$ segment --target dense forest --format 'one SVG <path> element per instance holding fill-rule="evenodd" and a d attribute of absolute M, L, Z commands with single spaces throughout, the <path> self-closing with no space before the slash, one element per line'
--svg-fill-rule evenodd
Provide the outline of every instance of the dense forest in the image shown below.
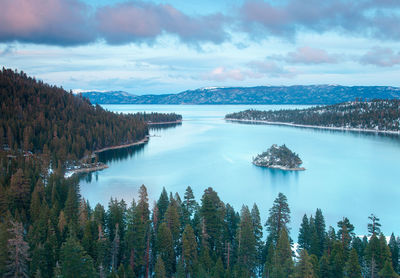
<path fill-rule="evenodd" d="M 41 154 L 53 163 L 52 167 L 62 167 L 64 161 L 77 160 L 94 151 L 105 147 L 130 143 L 143 139 L 148 133 L 147 121 L 167 122 L 181 120 L 181 115 L 156 113 L 146 114 L 142 113 L 130 114 L 119 114 L 107 111 L 98 105 L 94 106 L 86 99 L 67 92 L 61 88 L 49 85 L 28 76 L 24 72 L 19 73 L 12 70 L 3 68 L 0 72 L 0 148 L 13 152 L 23 151 L 27 154 Z"/>
<path fill-rule="evenodd" d="M 337 104 L 326 106 L 318 106 L 305 109 L 287 109 L 274 111 L 272 110 L 267 111 L 249 110 L 226 115 L 225 118 L 229 120 L 241 120 L 260 121 L 284 123 L 329 127 L 342 128 L 371 129 L 381 131 L 400 131 L 400 99 L 389 100 L 357 101 Z"/>
<path fill-rule="evenodd" d="M 191 188 L 187 188 L 183 195 L 169 193 L 164 189 L 157 201 L 151 204 L 145 186 L 140 187 L 137 200 L 119 200 L 111 198 L 106 208 L 100 204 L 92 206 L 80 194 L 79 182 L 76 177 L 66 179 L 60 169 L 49 170 L 49 164 L 69 158 L 74 159 L 100 147 L 136 140 L 147 134 L 146 116 L 125 115 L 111 113 L 63 90 L 29 78 L 25 74 L 3 69 L 0 82 L 1 114 L 0 137 L 4 146 L 0 151 L 0 277 L 64 277 L 107 277 L 114 278 L 137 277 L 197 277 L 266 277 L 270 278 L 303 277 L 318 278 L 365 277 L 398 277 L 400 239 L 392 234 L 388 243 L 380 230 L 379 219 L 373 215 L 369 216 L 368 235 L 361 238 L 354 234 L 354 227 L 348 218 L 344 217 L 337 222 L 337 227 L 326 228 L 325 220 L 321 210 L 317 209 L 314 215 L 304 215 L 297 237 L 298 246 L 293 244 L 297 231 L 290 231 L 290 210 L 287 198 L 281 192 L 271 206 L 268 218 L 262 221 L 257 205 L 241 207 L 240 212 L 227 203 L 223 202 L 212 188 L 207 188 L 199 201 L 195 197 Z"/>
<path fill-rule="evenodd" d="M 209 277 L 313 277 L 317 278 L 364 277 L 398 277 L 399 267 L 399 239 L 392 234 L 389 243 L 380 231 L 379 219 L 373 215 L 369 216 L 368 235 L 361 238 L 354 234 L 354 227 L 348 218 L 344 217 L 337 222 L 337 227 L 327 227 L 321 210 L 317 209 L 314 215 L 304 215 L 298 235 L 298 245 L 295 251 L 291 235 L 295 236 L 297 231 L 290 232 L 290 210 L 287 199 L 280 193 L 272 205 L 265 223 L 261 218 L 256 203 L 250 208 L 244 205 L 239 212 L 227 203 L 223 202 L 212 188 L 207 188 L 198 203 L 189 186 L 181 199 L 178 193 L 170 194 L 164 189 L 157 201 L 150 205 L 145 185 L 140 187 L 137 200 L 124 201 L 111 198 L 107 208 L 98 203 L 93 207 L 79 195 L 79 186 L 76 179 L 65 179 L 55 173 L 46 179 L 41 176 L 40 164 L 31 158 L 22 158 L 18 161 L 10 161 L 4 155 L 0 160 L 9 167 L 1 175 L 0 214 L 0 276 L 5 277 Z"/>

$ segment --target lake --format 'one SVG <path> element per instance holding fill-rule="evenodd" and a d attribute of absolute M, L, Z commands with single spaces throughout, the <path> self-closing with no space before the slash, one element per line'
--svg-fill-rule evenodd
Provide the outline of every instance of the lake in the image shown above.
<path fill-rule="evenodd" d="M 99 159 L 110 165 L 108 169 L 82 177 L 80 184 L 82 194 L 93 206 L 99 202 L 106 206 L 111 197 L 123 198 L 129 205 L 142 184 L 146 185 L 151 203 L 158 198 L 163 187 L 170 191 L 179 193 L 182 198 L 187 186 L 191 186 L 199 202 L 206 187 L 213 187 L 223 202 L 229 203 L 239 212 L 243 203 L 251 208 L 255 201 L 259 207 L 263 223 L 267 220 L 268 211 L 280 191 L 287 196 L 291 212 L 291 235 L 296 240 L 303 213 L 314 214 L 317 207 L 321 208 L 327 224 L 337 228 L 336 223 L 345 216 L 355 225 L 357 234 L 367 234 L 368 217 L 372 212 L 381 219 L 382 231 L 388 236 L 391 232 L 400 233 L 400 162 L 400 138 L 396 136 L 381 135 L 369 133 L 348 132 L 270 125 L 231 123 L 223 119 L 225 114 L 252 108 L 263 110 L 300 107 L 299 106 L 253 105 L 103 105 L 106 109 L 118 112 L 175 112 L 182 115 L 184 120 L 181 125 L 163 128 L 150 128 L 151 139 L 147 144 L 126 149 L 102 153 Z M 251 162 L 253 157 L 269 148 L 273 144 L 285 144 L 300 156 L 307 171 L 293 172 L 256 167 Z"/>

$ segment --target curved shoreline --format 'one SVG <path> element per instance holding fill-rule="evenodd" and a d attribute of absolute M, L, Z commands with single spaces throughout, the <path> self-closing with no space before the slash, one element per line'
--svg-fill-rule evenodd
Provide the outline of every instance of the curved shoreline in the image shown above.
<path fill-rule="evenodd" d="M 357 128 L 335 127 L 320 126 L 314 125 L 307 125 L 290 123 L 282 122 L 274 122 L 262 120 L 256 120 L 234 119 L 226 119 L 225 117 L 225 120 L 235 122 L 242 122 L 253 123 L 251 122 L 258 123 L 262 123 L 270 125 L 279 125 L 297 127 L 309 128 L 320 129 L 334 130 L 341 131 L 365 132 L 374 133 L 382 133 L 387 134 L 400 135 L 400 131 L 381 130 L 369 129 Z"/>
<path fill-rule="evenodd" d="M 144 139 L 134 142 L 126 144 L 118 145 L 107 147 L 97 150 L 94 151 L 94 153 L 99 153 L 110 150 L 125 148 L 136 145 L 138 145 L 146 143 L 149 141 L 149 135 L 146 135 Z"/>
<path fill-rule="evenodd" d="M 175 124 L 182 123 L 182 120 L 178 120 L 176 121 L 160 122 L 147 122 L 148 125 L 158 125 L 171 124 Z"/>

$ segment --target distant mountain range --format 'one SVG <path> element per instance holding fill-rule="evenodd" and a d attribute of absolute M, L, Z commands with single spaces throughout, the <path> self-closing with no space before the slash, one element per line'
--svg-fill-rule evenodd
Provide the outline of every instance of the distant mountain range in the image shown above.
<path fill-rule="evenodd" d="M 306 86 L 298 85 L 293 86 L 269 86 L 247 87 L 231 87 L 223 88 L 215 87 L 190 90 L 175 94 L 165 94 L 157 95 L 153 94 L 145 95 L 134 95 L 121 91 L 99 92 L 95 91 L 87 92 L 81 92 L 82 96 L 88 98 L 92 103 L 105 104 L 307 104 L 311 105 L 322 104 L 333 104 L 348 101 L 352 101 L 358 98 L 369 100 L 376 99 L 396 99 L 400 98 L 400 88 L 388 86 L 351 86 L 329 85 L 310 85 Z"/>

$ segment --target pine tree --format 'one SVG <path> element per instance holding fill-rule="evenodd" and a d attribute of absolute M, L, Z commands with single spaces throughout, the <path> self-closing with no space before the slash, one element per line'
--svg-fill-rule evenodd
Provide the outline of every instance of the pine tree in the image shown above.
<path fill-rule="evenodd" d="M 309 256 L 306 250 L 302 249 L 300 252 L 299 259 L 295 269 L 295 277 L 298 278 L 315 278 L 316 276 L 314 273 L 313 265 Z"/>
<path fill-rule="evenodd" d="M 255 268 L 257 264 L 257 260 L 256 237 L 255 239 L 253 224 L 250 212 L 247 206 L 243 206 L 241 212 L 241 221 L 239 225 L 238 233 L 237 238 L 238 244 L 237 242 L 238 250 L 237 249 L 238 256 L 237 263 L 242 274 L 249 277 L 255 275 Z"/>
<path fill-rule="evenodd" d="M 379 223 L 380 219 L 373 214 L 372 214 L 367 218 L 372 222 L 368 224 L 368 231 L 370 235 L 378 235 L 380 234 L 380 230 L 381 224 Z"/>
<path fill-rule="evenodd" d="M 329 257 L 330 272 L 332 276 L 332 277 L 339 278 L 343 277 L 344 272 L 345 260 L 345 250 L 343 245 L 341 241 L 335 241 L 333 245 L 333 248 L 331 253 Z"/>
<path fill-rule="evenodd" d="M 167 210 L 167 209 L 169 205 L 169 201 L 168 194 L 165 188 L 164 186 L 161 194 L 157 203 L 159 216 L 158 217 L 159 221 L 161 221 L 164 219 L 164 215 Z"/>
<path fill-rule="evenodd" d="M 82 247 L 76 239 L 70 236 L 67 240 L 63 245 L 61 249 L 60 257 L 61 261 L 61 273 L 62 277 L 67 278 L 84 278 L 95 277 L 95 271 L 92 258 L 88 256 Z"/>
<path fill-rule="evenodd" d="M 130 261 L 133 262 L 133 269 L 138 277 L 143 276 L 149 269 L 149 260 L 148 251 L 150 231 L 150 213 L 149 208 L 147 191 L 146 187 L 142 185 L 139 190 L 139 199 L 135 209 L 133 225 L 132 229 L 133 247 L 130 251 Z"/>
<path fill-rule="evenodd" d="M 331 273 L 330 268 L 328 255 L 326 253 L 320 258 L 319 263 L 319 273 L 318 277 L 323 278 L 327 277 L 331 277 Z"/>
<path fill-rule="evenodd" d="M 272 269 L 272 273 L 271 277 L 277 278 L 281 278 L 290 277 L 293 271 L 293 267 L 292 252 L 290 244 L 289 237 L 287 231 L 285 227 L 280 229 L 278 241 L 276 247 L 274 254 L 274 259 Z"/>
<path fill-rule="evenodd" d="M 7 222 L 6 221 L 2 222 L 0 220 L 0 247 L 1 245 L 0 252 L 0 276 L 2 276 L 3 277 L 6 271 L 6 264 L 8 260 L 8 254 L 7 245 L 9 236 L 7 226 Z"/>
<path fill-rule="evenodd" d="M 310 229 L 310 225 L 306 214 L 304 214 L 301 225 L 299 231 L 298 241 L 299 247 L 300 249 L 304 249 L 308 251 L 310 250 L 311 242 L 310 235 L 311 237 Z"/>
<path fill-rule="evenodd" d="M 380 278 L 397 278 L 400 276 L 396 274 L 393 268 L 391 261 L 387 260 L 384 265 L 384 266 L 380 272 L 378 274 Z"/>
<path fill-rule="evenodd" d="M 155 278 L 166 278 L 166 271 L 164 263 L 161 257 L 159 255 L 157 258 L 157 261 L 155 265 Z"/>
<path fill-rule="evenodd" d="M 171 232 L 166 223 L 162 223 L 159 227 L 157 237 L 157 253 L 160 257 L 164 263 L 166 273 L 167 277 L 171 277 L 171 276 L 175 271 L 175 256 L 173 246 L 173 240 Z"/>
<path fill-rule="evenodd" d="M 182 203 L 184 220 L 184 224 L 189 224 L 190 222 L 190 220 L 194 213 L 198 205 L 196 201 L 192 190 L 190 186 L 188 186 L 186 190 L 184 195 L 184 199 Z"/>
<path fill-rule="evenodd" d="M 218 258 L 212 272 L 212 277 L 215 278 L 224 278 L 225 276 L 225 270 L 222 261 L 220 257 L 218 257 Z M 241 275 L 240 277 L 247 277 L 242 275 Z"/>
<path fill-rule="evenodd" d="M 399 251 L 399 247 L 398 240 L 396 240 L 396 239 L 393 233 L 392 232 L 389 243 L 389 247 L 391 252 L 392 263 L 394 271 L 397 272 L 399 271 Z"/>
<path fill-rule="evenodd" d="M 174 245 L 174 249 L 177 249 L 178 247 L 179 240 L 180 236 L 180 222 L 176 204 L 175 201 L 171 201 L 164 215 L 164 219 L 167 225 L 171 232 L 173 239 Z"/>
<path fill-rule="evenodd" d="M 380 260 L 380 256 L 381 250 L 379 239 L 375 236 L 377 235 L 372 235 L 369 241 L 365 251 L 365 255 L 367 263 L 368 269 L 368 274 L 371 278 L 375 278 L 379 276 L 377 274 L 378 272 L 378 264 Z"/>
<path fill-rule="evenodd" d="M 253 226 L 253 230 L 256 243 L 255 245 L 256 247 L 256 267 L 258 271 L 257 275 L 261 275 L 262 271 L 262 255 L 264 246 L 262 238 L 263 236 L 262 226 L 261 222 L 260 213 L 257 205 L 254 203 L 251 211 L 251 215 Z"/>
<path fill-rule="evenodd" d="M 318 245 L 318 254 L 314 254 L 316 255 L 320 258 L 323 254 L 325 246 L 326 231 L 325 230 L 326 227 L 324 218 L 321 209 L 317 209 L 315 214 L 314 223 L 315 228 L 316 232 L 317 239 Z"/>
<path fill-rule="evenodd" d="M 347 217 L 344 217 L 343 220 L 339 221 L 337 225 L 338 225 L 339 230 L 338 231 L 338 236 L 340 239 L 342 243 L 345 250 L 345 251 L 349 251 L 352 238 L 354 237 L 354 226 L 352 225 Z"/>
<path fill-rule="evenodd" d="M 193 229 L 190 225 L 186 225 L 185 229 L 182 236 L 182 255 L 183 263 L 186 275 L 188 275 L 188 277 L 194 277 L 195 266 L 197 265 L 197 244 Z"/>
<path fill-rule="evenodd" d="M 28 269 L 29 253 L 28 255 L 29 247 L 27 243 L 23 237 L 24 230 L 21 222 L 10 221 L 11 226 L 8 230 L 11 237 L 8 239 L 7 248 L 9 253 L 8 256 L 9 260 L 6 267 L 7 271 L 3 277 L 29 277 Z"/>
<path fill-rule="evenodd" d="M 361 267 L 360 267 L 358 255 L 356 250 L 353 248 L 350 252 L 348 261 L 347 261 L 345 269 L 345 277 L 348 278 L 362 278 L 361 271 Z"/>
<path fill-rule="evenodd" d="M 216 255 L 222 255 L 222 238 L 224 211 L 224 206 L 219 198 L 217 193 L 211 188 L 207 188 L 204 193 L 202 197 L 202 204 L 200 209 L 202 220 L 203 235 L 208 236 L 202 240 L 206 240 L 210 251 L 212 254 L 216 253 Z"/>
<path fill-rule="evenodd" d="M 289 232 L 287 225 L 290 221 L 290 210 L 288 205 L 286 196 L 280 192 L 275 200 L 273 206 L 269 211 L 269 216 L 265 225 L 269 233 L 268 237 L 271 237 L 275 245 L 278 240 L 280 232 L 283 228 L 284 229 Z"/>

